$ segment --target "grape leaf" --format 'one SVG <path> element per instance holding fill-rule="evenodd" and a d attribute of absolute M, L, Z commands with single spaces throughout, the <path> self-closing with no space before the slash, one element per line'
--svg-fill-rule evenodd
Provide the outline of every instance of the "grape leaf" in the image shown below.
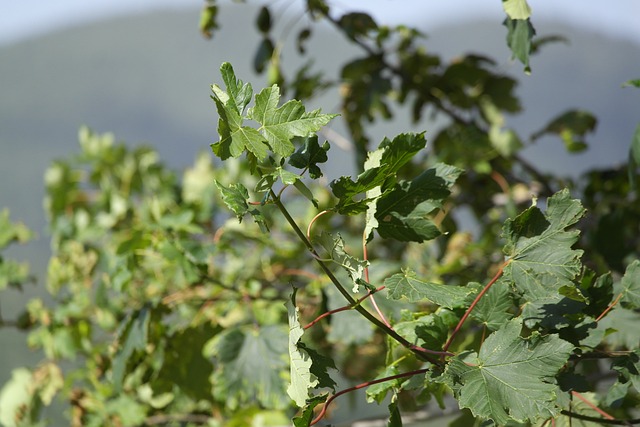
<path fill-rule="evenodd" d="M 566 362 L 573 349 L 572 345 L 554 335 L 542 336 L 535 331 L 527 339 L 519 337 L 522 326 L 522 319 L 514 319 L 489 336 L 483 344 L 478 354 L 474 352 L 466 352 L 452 358 L 443 375 L 446 383 L 453 389 L 461 408 L 469 408 L 475 416 L 492 419 L 501 426 L 512 420 L 523 422 L 553 416 L 559 411 L 556 407 L 556 394 L 559 390 L 553 378 Z"/>
<path fill-rule="evenodd" d="M 324 163 L 328 160 L 327 153 L 330 147 L 327 141 L 321 146 L 319 145 L 317 135 L 311 136 L 313 137 L 304 138 L 304 142 L 297 151 L 292 154 L 287 162 L 292 166 L 301 169 L 308 169 L 310 177 L 314 179 L 320 178 L 323 175 L 321 169 L 316 165 L 319 163 Z"/>
<path fill-rule="evenodd" d="M 443 307 L 452 308 L 459 307 L 464 305 L 468 297 L 475 290 L 465 287 L 451 286 L 447 285 L 423 281 L 417 278 L 415 272 L 411 270 L 406 270 L 401 273 L 394 274 L 383 282 L 387 291 L 386 295 L 390 299 L 399 300 L 397 299 L 405 298 L 412 302 L 427 300 Z"/>
<path fill-rule="evenodd" d="M 253 218 L 263 232 L 267 232 L 269 229 L 264 216 L 258 208 L 250 209 L 247 201 L 249 197 L 247 188 L 242 183 L 231 184 L 228 188 L 219 183 L 216 179 L 214 183 L 221 193 L 223 201 L 229 209 L 233 211 L 240 222 L 241 222 L 245 214 L 249 213 Z"/>
<path fill-rule="evenodd" d="M 450 193 L 449 189 L 453 184 L 462 171 L 452 166 L 439 164 L 432 168 L 427 170 L 412 181 L 403 181 L 395 185 L 391 190 L 384 193 L 377 201 L 375 213 L 378 234 L 384 238 L 391 238 L 402 241 L 421 242 L 435 238 L 441 234 L 440 230 L 427 216 L 442 206 L 442 202 Z"/>
<path fill-rule="evenodd" d="M 620 282 L 616 287 L 616 292 L 622 294 L 620 301 L 626 308 L 631 308 L 635 309 L 640 308 L 640 260 L 634 260 L 627 268 Z"/>
<path fill-rule="evenodd" d="M 543 215 L 537 207 L 532 206 L 513 220 L 507 220 L 503 228 L 503 237 L 508 241 L 503 250 L 511 260 L 504 270 L 504 278 L 518 290 L 529 303 L 545 299 L 558 300 L 562 287 L 571 288 L 575 287 L 573 281 L 581 269 L 580 257 L 583 251 L 570 249 L 577 240 L 579 231 L 568 231 L 564 229 L 574 224 L 582 217 L 585 211 L 579 200 L 571 200 L 568 190 L 563 190 L 549 198 L 546 212 Z"/>
<path fill-rule="evenodd" d="M 287 407 L 290 401 L 286 394 L 286 385 L 282 374 L 288 367 L 286 354 L 282 352 L 287 346 L 287 332 L 280 327 L 275 325 L 259 328 L 231 328 L 218 335 L 206 344 L 203 350 L 205 355 L 214 357 L 216 368 L 211 379 L 214 396 L 217 400 L 226 402 L 226 406 L 233 410 L 247 404 L 256 402 L 267 407 L 281 409 Z"/>
<path fill-rule="evenodd" d="M 395 176 L 399 169 L 411 160 L 427 144 L 423 133 L 417 134 L 400 134 L 392 140 L 385 138 L 380 144 L 378 149 L 368 156 L 374 159 L 368 162 L 371 167 L 360 174 L 355 181 L 345 176 L 333 181 L 330 185 L 334 194 L 339 200 L 335 208 L 339 213 L 352 215 L 363 212 L 367 207 L 368 199 L 354 200 L 359 195 L 395 180 Z"/>
<path fill-rule="evenodd" d="M 286 304 L 288 313 L 289 325 L 289 350 L 291 378 L 287 392 L 299 407 L 304 407 L 309 397 L 309 389 L 317 387 L 327 387 L 335 389 L 335 382 L 331 379 L 327 373 L 327 368 L 336 368 L 332 360 L 323 356 L 311 349 L 305 346 L 300 340 L 304 332 L 298 320 L 298 309 L 295 305 L 295 296 L 297 289 L 294 290 Z"/>
<path fill-rule="evenodd" d="M 309 137 L 338 115 L 323 114 L 318 110 L 306 113 L 301 101 L 291 100 L 279 107 L 280 91 L 277 84 L 264 89 L 256 95 L 254 107 L 250 108 L 247 113 L 247 117 L 261 124 L 261 130 L 274 153 L 283 156 L 288 156 L 294 152 L 294 146 L 291 141 L 293 137 Z"/>
<path fill-rule="evenodd" d="M 243 81 L 236 78 L 232 65 L 226 62 L 221 65 L 220 71 L 227 90 L 227 92 L 222 92 L 216 85 L 212 86 L 218 90 L 213 90 L 219 94 L 224 93 L 228 98 L 225 103 L 231 107 L 239 114 L 243 113 L 250 100 L 253 93 L 252 87 L 250 83 L 244 83 Z M 225 99 L 224 94 L 221 99 Z"/>

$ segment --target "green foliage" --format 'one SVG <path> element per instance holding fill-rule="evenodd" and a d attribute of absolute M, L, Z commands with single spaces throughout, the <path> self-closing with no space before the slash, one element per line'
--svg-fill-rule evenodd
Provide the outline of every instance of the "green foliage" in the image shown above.
<path fill-rule="evenodd" d="M 203 425 L 220 426 L 292 425 L 306 427 L 326 416 L 327 404 L 352 389 L 336 390 L 342 376 L 361 383 L 351 389 L 367 388 L 367 400 L 388 406 L 390 426 L 402 426 L 401 414 L 436 400 L 440 408 L 449 405 L 451 394 L 463 412 L 451 425 L 585 425 L 599 421 L 601 406 L 621 423 L 634 415 L 639 393 L 640 241 L 637 232 L 640 215 L 637 190 L 640 130 L 632 138 L 628 165 L 587 173 L 579 183 L 543 173 L 523 158 L 522 150 L 543 136 L 560 137 L 569 153 L 589 149 L 584 138 L 596 128 L 596 118 L 582 110 L 564 112 L 526 139 L 507 126 L 506 115 L 521 112 L 515 79 L 501 74 L 490 58 L 468 54 L 448 63 L 424 50 L 424 36 L 411 27 L 384 27 L 364 12 L 339 14 L 322 0 L 306 1 L 310 22 L 298 32 L 296 43 L 302 56 L 315 26 L 326 21 L 362 52 L 331 77 L 314 71 L 309 60 L 296 70 L 281 68 L 279 47 L 271 38 L 281 19 L 267 4 L 260 9 L 255 24 L 261 38 L 253 61 L 257 71 L 267 73 L 268 86 L 256 93 L 225 62 L 220 69 L 223 86 L 211 86 L 218 117 L 218 141 L 210 145 L 218 164 L 204 153 L 181 175 L 167 169 L 151 147 L 132 148 L 82 127 L 79 155 L 54 162 L 45 174 L 45 207 L 50 223 L 52 253 L 45 282 L 50 298 L 30 300 L 17 320 L 0 318 L 0 326 L 28 330 L 27 343 L 43 355 L 43 362 L 33 369 L 17 368 L 0 393 L 0 421 L 7 426 L 44 425 L 43 408 L 58 400 L 66 405 L 71 426 Z M 338 83 L 341 89 L 341 115 L 354 147 L 358 173 L 326 182 L 323 171 L 336 153 L 317 133 L 339 115 L 307 110 L 303 101 Z M 428 145 L 424 132 L 385 137 L 371 150 L 367 123 L 392 118 L 397 106 L 407 103 L 416 122 L 429 110 L 447 120 Z M 535 40 L 529 5 L 524 0 L 503 0 L 510 49 L 529 71 L 531 54 L 554 37 Z M 0 291 L 30 282 L 28 267 L 4 256 L 7 245 L 26 242 L 32 234 L 2 211 L 0 218 Z M 199 28 L 210 37 L 217 28 L 218 4 L 208 1 Z M 617 380 L 604 388 L 600 379 L 612 374 Z M 282 99 L 291 92 L 301 99 Z M 250 215 L 256 224 L 241 222 Z"/>

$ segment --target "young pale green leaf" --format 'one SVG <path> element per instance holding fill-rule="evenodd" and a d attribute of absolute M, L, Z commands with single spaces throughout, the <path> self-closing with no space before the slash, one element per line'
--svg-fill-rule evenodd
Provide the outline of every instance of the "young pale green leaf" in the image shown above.
<path fill-rule="evenodd" d="M 333 181 L 330 185 L 334 194 L 339 200 L 335 208 L 339 213 L 353 215 L 367 210 L 368 199 L 353 200 L 358 196 L 390 182 L 395 181 L 395 177 L 398 170 L 412 159 L 427 144 L 423 133 L 418 134 L 400 134 L 392 140 L 384 139 L 377 150 L 369 154 L 370 159 L 368 163 L 371 167 L 360 174 L 355 181 L 345 176 Z"/>
<path fill-rule="evenodd" d="M 214 356 L 216 368 L 211 379 L 215 398 L 224 402 L 228 408 L 233 410 L 251 403 L 258 403 L 266 407 L 283 409 L 291 403 L 286 393 L 286 386 L 283 374 L 288 366 L 286 354 L 287 342 L 287 333 L 279 326 L 273 325 L 258 329 L 231 328 L 218 335 L 206 344 L 203 350 L 207 356 Z"/>
<path fill-rule="evenodd" d="M 503 0 L 502 3 L 503 8 L 506 14 L 512 19 L 527 20 L 531 15 L 531 9 L 526 0 Z"/>
<path fill-rule="evenodd" d="M 365 268 L 369 265 L 368 261 L 359 259 L 346 253 L 344 241 L 339 233 L 334 237 L 331 233 L 323 232 L 319 239 L 319 243 L 325 250 L 329 259 L 340 266 L 346 271 L 353 283 L 353 291 L 354 293 L 358 292 L 360 284 L 364 284 L 363 277 Z"/>
<path fill-rule="evenodd" d="M 398 300 L 404 298 L 412 302 L 427 300 L 443 307 L 452 308 L 464 306 L 467 299 L 474 291 L 470 288 L 453 286 L 423 281 L 417 278 L 415 272 L 411 270 L 406 270 L 401 273 L 394 274 L 383 282 L 387 291 L 386 295 L 390 299 Z"/>
<path fill-rule="evenodd" d="M 556 400 L 559 389 L 555 383 L 554 377 L 567 361 L 574 348 L 570 343 L 562 340 L 555 335 L 542 336 L 535 332 L 525 339 L 520 337 L 522 325 L 521 319 L 514 319 L 489 336 L 483 344 L 479 353 L 467 352 L 452 358 L 444 373 L 444 380 L 453 389 L 461 408 L 469 408 L 475 416 L 493 419 L 498 425 L 503 425 L 510 421 L 524 422 L 554 416 L 558 411 Z"/>
<path fill-rule="evenodd" d="M 310 370 L 312 362 L 308 354 L 300 350 L 298 344 L 304 333 L 298 319 L 298 309 L 295 305 L 295 297 L 297 289 L 294 288 L 293 292 L 290 296 L 286 303 L 288 313 L 289 329 L 289 345 L 290 373 L 291 377 L 287 392 L 296 405 L 300 407 L 304 407 L 309 396 L 309 390 L 315 387 L 318 383 L 317 379 L 311 374 Z"/>
<path fill-rule="evenodd" d="M 435 238 L 441 234 L 440 229 L 427 217 L 435 210 L 441 207 L 443 201 L 450 193 L 450 188 L 462 171 L 452 166 L 439 164 L 432 168 L 427 170 L 415 179 L 411 181 L 403 181 L 395 185 L 391 190 L 384 193 L 377 201 L 375 212 L 378 233 L 381 237 L 404 241 L 421 242 Z"/>
<path fill-rule="evenodd" d="M 504 251 L 511 260 L 504 270 L 504 277 L 530 302 L 546 298 L 557 298 L 562 287 L 575 287 L 574 280 L 581 270 L 580 258 L 583 251 L 570 248 L 578 239 L 579 231 L 566 231 L 565 229 L 574 224 L 583 216 L 585 211 L 580 202 L 571 198 L 568 190 L 562 190 L 548 199 L 547 209 L 544 214 L 535 206 L 528 209 L 513 220 L 507 220 L 503 228 L 503 236 L 507 241 Z"/>
<path fill-rule="evenodd" d="M 324 163 L 328 160 L 327 153 L 330 147 L 327 141 L 321 146 L 319 145 L 317 135 L 316 135 L 303 139 L 303 142 L 297 150 L 289 158 L 288 163 L 295 168 L 304 169 L 308 169 L 311 178 L 316 179 L 322 177 L 322 172 L 318 166 L 319 163 Z"/>
<path fill-rule="evenodd" d="M 525 72 L 530 73 L 529 57 L 532 49 L 532 40 L 535 34 L 534 28 L 529 19 L 513 19 L 509 17 L 504 22 L 504 24 L 507 28 L 508 32 L 507 37 L 507 43 L 512 53 L 513 57 L 518 59 L 525 67 Z"/>
<path fill-rule="evenodd" d="M 301 102 L 296 100 L 290 100 L 280 107 L 278 105 L 280 98 L 280 91 L 277 84 L 264 89 L 256 95 L 254 107 L 250 108 L 247 113 L 247 117 L 261 124 L 260 129 L 274 153 L 284 157 L 291 155 L 295 149 L 291 140 L 295 137 L 309 137 L 338 115 L 323 114 L 318 110 L 307 113 Z"/>

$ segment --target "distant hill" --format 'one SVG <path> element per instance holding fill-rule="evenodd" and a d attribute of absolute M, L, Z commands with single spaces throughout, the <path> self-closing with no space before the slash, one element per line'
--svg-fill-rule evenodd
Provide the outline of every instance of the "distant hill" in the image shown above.
<path fill-rule="evenodd" d="M 223 7 L 222 30 L 211 41 L 203 40 L 197 29 L 199 11 L 163 12 L 120 18 L 69 29 L 0 48 L 0 207 L 10 207 L 13 219 L 22 219 L 43 237 L 40 244 L 11 252 L 34 262 L 34 270 L 41 278 L 46 268 L 47 250 L 45 223 L 41 205 L 43 193 L 42 174 L 52 159 L 70 155 L 76 151 L 78 126 L 86 124 L 100 132 L 113 131 L 117 137 L 133 144 L 143 142 L 155 145 L 167 163 L 175 167 L 183 167 L 215 140 L 216 114 L 209 96 L 209 84 L 220 81 L 218 69 L 223 60 L 232 62 L 238 75 L 262 87 L 264 79 L 253 74 L 250 69 L 257 40 L 253 27 L 255 13 L 242 4 Z M 526 135 L 566 109 L 579 107 L 593 110 L 600 120 L 590 153 L 578 156 L 565 155 L 559 141 L 547 139 L 528 150 L 528 156 L 543 169 L 574 173 L 596 165 L 614 164 L 623 160 L 634 128 L 640 120 L 638 91 L 619 88 L 622 81 L 640 77 L 640 46 L 554 23 L 537 23 L 538 34 L 560 33 L 570 38 L 571 46 L 559 44 L 546 47 L 533 60 L 533 74 L 525 77 L 519 64 L 512 64 L 504 42 L 505 30 L 496 22 L 462 22 L 455 26 L 424 30 L 430 35 L 425 42 L 428 49 L 451 57 L 468 51 L 483 52 L 497 58 L 505 72 L 516 75 L 522 82 L 520 90 L 527 111 L 520 117 L 513 118 L 512 123 Z M 357 52 L 336 37 L 332 30 L 315 35 L 309 46 L 317 65 L 335 74 L 341 61 Z M 12 352 L 0 352 L 0 384 L 8 378 L 11 367 L 25 360 L 22 338 L 16 334 L 0 332 L 0 348 L 14 348 Z M 408 129 L 410 125 L 407 117 L 399 117 L 394 123 L 378 125 L 370 132 L 377 139 Z M 9 317 L 25 298 L 35 291 L 2 297 L 3 314 Z M 318 103 L 327 111 L 337 110 L 337 99 L 330 93 Z M 294 41 L 293 32 L 284 51 L 285 68 L 296 60 L 291 51 Z M 342 161 L 335 169 L 350 172 L 349 156 L 339 156 Z M 424 122 L 415 128 L 431 130 L 434 125 Z"/>

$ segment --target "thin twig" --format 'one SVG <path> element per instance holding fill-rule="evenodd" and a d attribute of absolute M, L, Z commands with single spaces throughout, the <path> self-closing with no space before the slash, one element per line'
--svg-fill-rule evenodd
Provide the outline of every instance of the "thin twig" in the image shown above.
<path fill-rule="evenodd" d="M 601 320 L 607 313 L 617 305 L 620 300 L 622 296 L 621 292 L 612 303 L 595 319 L 595 323 Z"/>
<path fill-rule="evenodd" d="M 375 300 L 373 293 L 370 293 L 370 300 L 375 310 L 378 314 L 382 321 L 390 328 L 392 327 L 378 306 Z M 363 251 L 363 257 L 364 261 L 368 261 L 367 242 L 367 237 L 363 231 L 362 245 Z M 364 269 L 365 282 L 370 283 L 369 276 L 369 269 L 367 265 Z"/>
<path fill-rule="evenodd" d="M 319 414 L 311 421 L 310 426 L 315 424 L 321 420 L 325 415 L 329 404 L 336 398 L 340 396 L 349 392 L 353 391 L 376 384 L 401 378 L 409 377 L 420 374 L 425 373 L 430 369 L 426 368 L 424 369 L 416 370 L 383 378 L 363 383 L 357 385 L 340 391 L 328 398 Z"/>
<path fill-rule="evenodd" d="M 501 265 L 500 267 L 495 275 L 491 280 L 482 290 L 476 297 L 464 314 L 454 330 L 446 343 L 443 348 L 444 351 L 448 350 L 448 349 L 456 335 L 459 331 L 470 314 L 473 309 L 478 303 L 483 296 L 487 293 L 490 288 L 501 276 L 505 267 L 509 264 L 510 260 Z"/>

